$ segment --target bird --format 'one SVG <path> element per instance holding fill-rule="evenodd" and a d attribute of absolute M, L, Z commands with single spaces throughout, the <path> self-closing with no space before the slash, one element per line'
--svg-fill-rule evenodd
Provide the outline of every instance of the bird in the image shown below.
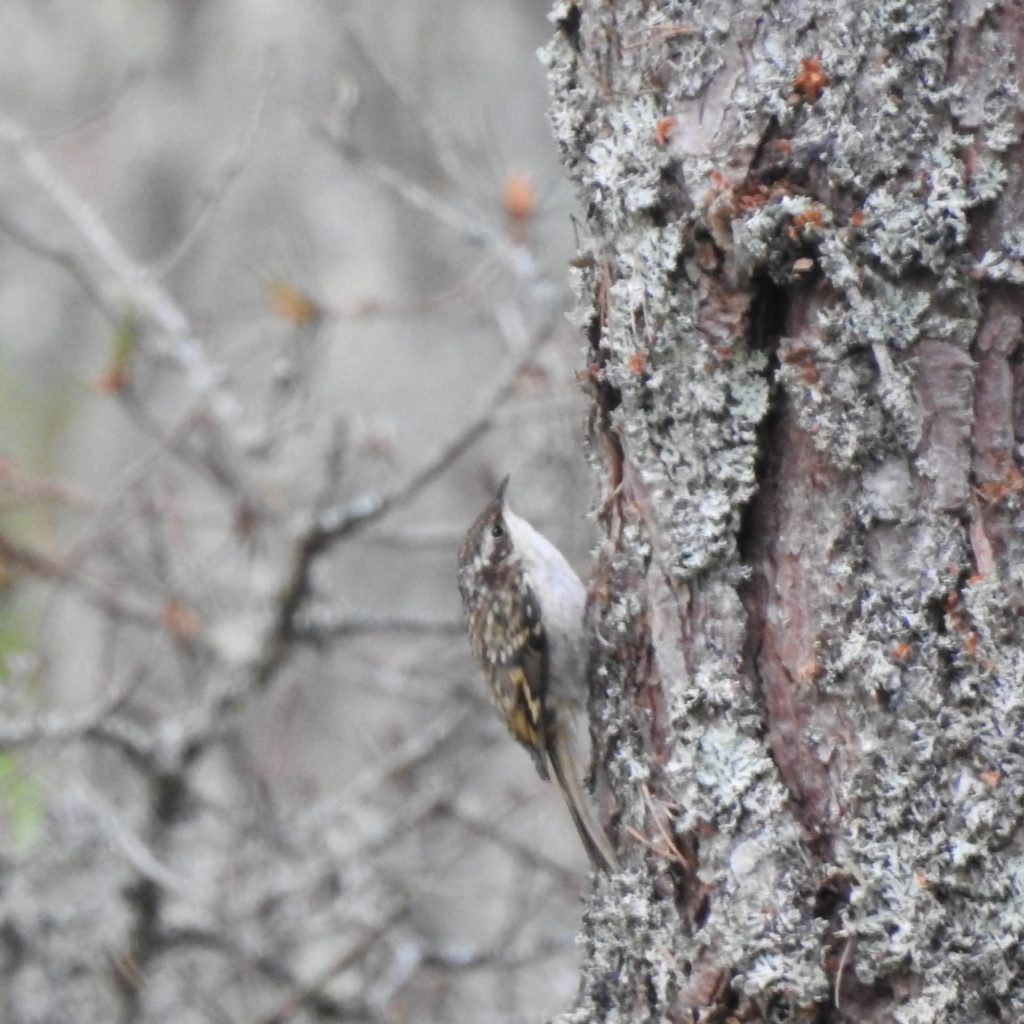
<path fill-rule="evenodd" d="M 472 650 L 481 666 L 494 706 L 515 739 L 527 749 L 542 780 L 555 778 L 593 868 L 612 872 L 619 863 L 605 831 L 596 821 L 583 794 L 575 741 L 575 723 L 585 710 L 588 695 L 584 633 L 585 587 L 560 551 L 550 541 L 510 508 L 506 496 L 509 480 L 506 475 L 492 499 L 471 524 L 459 549 L 458 581 Z"/>

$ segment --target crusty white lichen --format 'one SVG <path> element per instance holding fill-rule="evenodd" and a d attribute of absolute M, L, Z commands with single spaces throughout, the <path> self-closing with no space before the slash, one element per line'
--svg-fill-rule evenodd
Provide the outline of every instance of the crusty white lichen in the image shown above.
<path fill-rule="evenodd" d="M 1024 283 L 1024 235 L 1007 231 L 978 261 L 968 248 L 972 217 L 1002 194 L 1022 101 L 1012 44 L 982 3 L 956 12 L 940 0 L 874 0 L 862 5 L 809 0 L 777 5 L 622 1 L 566 0 L 555 11 L 563 27 L 544 54 L 553 86 L 552 124 L 586 219 L 577 287 L 580 325 L 600 322 L 591 367 L 617 399 L 608 423 L 646 500 L 608 569 L 613 588 L 596 624 L 609 648 L 599 663 L 601 728 L 616 735 L 610 774 L 622 793 L 657 778 L 676 796 L 679 833 L 700 830 L 700 876 L 711 888 L 709 917 L 691 938 L 645 873 L 623 876 L 621 898 L 591 904 L 580 1020 L 637 1020 L 637 986 L 651 979 L 651 1020 L 687 985 L 686 965 L 700 949 L 715 948 L 735 994 L 779 1019 L 807 1019 L 812 1007 L 834 1003 L 835 965 L 825 963 L 825 922 L 809 914 L 816 880 L 827 867 L 851 880 L 836 936 L 855 979 L 865 986 L 913 978 L 890 1013 L 897 1024 L 974 1024 L 995 1006 L 1005 1020 L 1023 1019 L 1024 858 L 1019 851 L 1024 787 L 1024 642 L 1004 582 L 1024 587 L 1024 566 L 1008 566 L 1009 581 L 977 573 L 964 521 L 972 515 L 969 446 L 948 424 L 969 415 L 982 282 Z M 764 710 L 741 670 L 742 641 L 728 631 L 746 617 L 736 591 L 744 569 L 736 536 L 758 483 L 762 424 L 778 390 L 823 459 L 848 475 L 835 501 L 836 531 L 823 546 L 836 584 L 836 604 L 822 611 L 813 698 L 843 707 L 854 746 L 844 748 L 812 714 L 809 736 L 820 747 L 838 816 L 833 863 L 815 865 L 787 811 L 787 795 L 763 738 Z M 637 683 L 625 652 L 645 650 L 655 572 L 680 589 L 700 585 L 709 619 L 684 651 L 654 658 L 671 728 L 670 755 L 655 768 L 626 692 Z M 748 308 L 710 292 L 716 279 L 741 296 L 763 280 L 792 295 L 814 289 L 821 299 L 798 338 L 781 337 L 774 362 L 754 344 Z M 957 15 L 965 19 L 982 60 L 970 82 L 949 85 Z M 955 377 L 950 409 L 926 407 L 927 352 L 940 354 Z M 783 142 L 787 155 L 760 193 L 744 177 L 760 146 Z M 796 88 L 804 59 L 818 61 L 828 80 L 818 97 Z M 1012 523 L 1024 530 L 1020 493 L 1003 497 Z M 659 119 L 686 116 L 688 123 L 658 132 Z M 935 482 L 944 475 L 961 478 L 939 495 Z"/>

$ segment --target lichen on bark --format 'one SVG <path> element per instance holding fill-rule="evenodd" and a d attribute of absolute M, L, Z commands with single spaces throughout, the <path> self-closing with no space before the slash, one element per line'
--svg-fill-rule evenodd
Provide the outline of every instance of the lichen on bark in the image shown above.
<path fill-rule="evenodd" d="M 1021 17 L 1002 5 L 893 0 L 857 5 L 564 0 L 553 10 L 554 38 L 544 52 L 552 87 L 552 124 L 582 209 L 576 320 L 584 327 L 606 542 L 598 556 L 591 604 L 596 751 L 614 798 L 613 826 L 627 855 L 624 875 L 597 889 L 586 922 L 587 958 L 577 1020 L 692 1019 L 975 1022 L 1024 1019 L 1021 805 L 1024 800 L 1024 583 L 1021 330 Z"/>

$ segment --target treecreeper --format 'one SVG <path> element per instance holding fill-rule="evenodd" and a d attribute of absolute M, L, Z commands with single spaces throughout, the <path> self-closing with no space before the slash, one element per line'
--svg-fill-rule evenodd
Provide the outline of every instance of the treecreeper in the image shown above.
<path fill-rule="evenodd" d="M 481 666 L 495 707 L 512 734 L 529 752 L 542 779 L 554 778 L 561 790 L 574 823 L 594 868 L 608 871 L 617 868 L 618 862 L 605 831 L 597 822 L 584 795 L 576 746 L 576 725 L 586 712 L 588 691 L 583 623 L 587 590 L 560 551 L 551 542 L 510 509 L 506 499 L 508 476 L 468 530 L 460 549 L 458 579 L 472 648 Z"/>

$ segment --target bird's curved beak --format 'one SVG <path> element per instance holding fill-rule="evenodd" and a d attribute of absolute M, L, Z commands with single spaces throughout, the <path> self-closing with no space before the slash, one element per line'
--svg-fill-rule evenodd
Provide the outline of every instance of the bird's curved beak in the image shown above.
<path fill-rule="evenodd" d="M 495 501 L 499 506 L 503 505 L 505 500 L 505 493 L 510 480 L 510 475 L 506 475 L 500 483 L 496 494 Z"/>

